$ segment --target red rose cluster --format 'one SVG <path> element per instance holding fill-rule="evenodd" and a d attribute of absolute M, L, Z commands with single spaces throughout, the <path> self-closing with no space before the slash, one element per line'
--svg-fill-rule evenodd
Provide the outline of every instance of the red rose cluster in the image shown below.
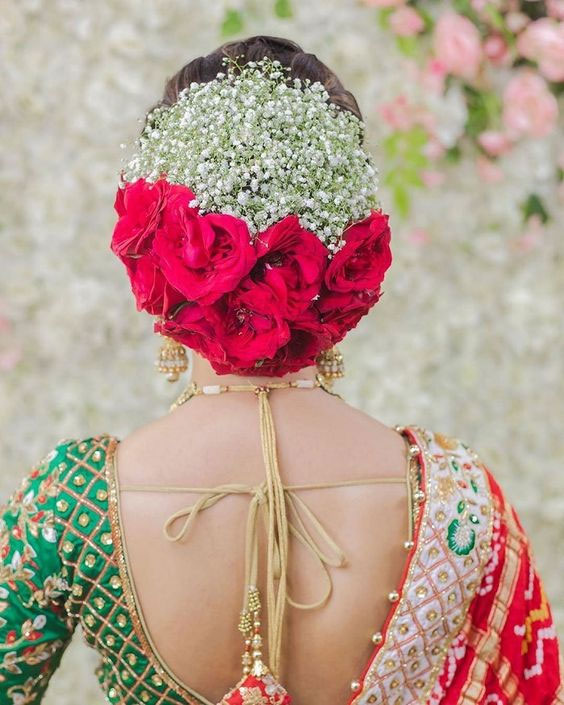
<path fill-rule="evenodd" d="M 115 205 L 119 218 L 112 237 L 111 248 L 126 266 L 138 309 L 159 316 L 154 329 L 195 350 L 209 360 L 217 374 L 234 373 L 252 375 L 280 376 L 314 363 L 318 353 L 339 342 L 381 296 L 381 283 L 392 260 L 388 215 L 374 210 L 367 218 L 348 227 L 344 235 L 345 245 L 330 259 L 328 250 L 315 234 L 302 227 L 296 215 L 289 215 L 252 238 L 245 221 L 231 215 L 212 213 L 202 214 L 188 204 L 196 197 L 188 187 L 172 184 L 162 178 L 153 183 L 140 179 L 118 189 Z"/>

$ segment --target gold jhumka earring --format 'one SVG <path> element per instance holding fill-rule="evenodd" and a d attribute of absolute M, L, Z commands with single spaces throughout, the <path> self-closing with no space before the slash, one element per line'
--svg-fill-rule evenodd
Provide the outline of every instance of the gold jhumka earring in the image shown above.
<path fill-rule="evenodd" d="M 335 379 L 341 378 L 345 375 L 345 370 L 343 356 L 339 349 L 335 346 L 323 351 L 316 357 L 316 364 L 318 372 L 317 377 L 324 388 L 328 391 L 332 391 L 333 386 Z"/>
<path fill-rule="evenodd" d="M 160 348 L 155 364 L 159 372 L 166 374 L 167 378 L 169 382 L 174 382 L 178 380 L 181 374 L 187 371 L 189 366 L 189 361 L 185 347 L 170 337 L 160 334 L 164 340 Z"/>

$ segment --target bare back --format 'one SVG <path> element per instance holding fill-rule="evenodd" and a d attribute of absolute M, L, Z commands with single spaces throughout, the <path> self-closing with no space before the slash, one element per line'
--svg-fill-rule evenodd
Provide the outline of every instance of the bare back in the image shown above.
<path fill-rule="evenodd" d="M 344 705 L 349 698 L 351 681 L 360 676 L 373 648 L 370 636 L 381 628 L 390 609 L 388 593 L 398 587 L 405 563 L 408 522 L 407 490 L 405 484 L 406 446 L 401 434 L 319 389 L 303 393 L 284 390 L 273 391 L 270 400 L 276 428 L 280 469 L 284 484 L 327 482 L 397 475 L 398 483 L 301 490 L 302 497 L 346 555 L 347 565 L 331 570 L 333 593 L 324 607 L 306 611 L 287 606 L 280 679 L 293 695 L 293 705 L 311 705 L 317 702 Z M 146 629 L 162 662 L 184 686 L 215 704 L 241 676 L 242 640 L 237 628 L 244 584 L 244 538 L 249 496 L 230 495 L 200 514 L 188 538 L 175 544 L 164 540 L 162 524 L 175 511 L 196 501 L 197 495 L 122 491 L 120 498 L 121 518 L 130 567 Z M 264 478 L 256 400 L 252 394 L 227 394 L 212 398 L 196 398 L 163 418 L 141 428 L 120 442 L 115 460 L 120 484 L 137 483 L 210 487 L 226 483 L 259 484 Z M 288 580 L 291 597 L 301 602 L 314 602 L 324 589 L 322 572 L 309 553 L 290 536 Z M 259 545 L 259 591 L 264 587 L 264 532 Z"/>

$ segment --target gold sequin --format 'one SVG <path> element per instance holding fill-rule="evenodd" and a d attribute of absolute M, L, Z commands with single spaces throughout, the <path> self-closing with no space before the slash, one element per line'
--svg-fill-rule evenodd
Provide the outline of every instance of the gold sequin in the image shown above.
<path fill-rule="evenodd" d="M 125 669 L 123 669 L 121 673 L 122 679 L 122 680 L 126 681 L 130 679 L 131 678 L 131 674 Z"/>
<path fill-rule="evenodd" d="M 448 572 L 444 570 L 438 574 L 439 581 L 444 582 L 446 582 L 448 579 Z"/>
<path fill-rule="evenodd" d="M 99 489 L 98 489 L 96 493 L 96 497 L 99 501 L 103 501 L 107 499 L 108 495 L 106 490 L 101 488 Z"/>
<path fill-rule="evenodd" d="M 127 657 L 127 660 L 130 665 L 135 665 L 137 662 L 137 656 L 133 653 L 128 653 L 126 659 Z"/>
<path fill-rule="evenodd" d="M 155 686 L 159 687 L 162 686 L 163 682 L 161 677 L 157 674 L 154 674 L 151 678 L 151 680 Z"/>
<path fill-rule="evenodd" d="M 66 464 L 63 462 L 62 462 L 57 465 L 59 471 L 62 472 L 66 470 Z"/>
<path fill-rule="evenodd" d="M 412 671 L 416 671 L 419 667 L 420 666 L 420 662 L 417 660 L 413 662 L 410 667 Z"/>
<path fill-rule="evenodd" d="M 438 510 L 435 514 L 435 518 L 440 522 L 444 521 L 446 517 L 445 513 L 441 510 Z"/>
<path fill-rule="evenodd" d="M 395 678 L 390 682 L 390 688 L 393 689 L 399 686 L 399 680 Z"/>
<path fill-rule="evenodd" d="M 79 444 L 78 449 L 80 453 L 85 453 L 88 449 L 88 445 L 84 442 L 83 442 Z"/>
<path fill-rule="evenodd" d="M 105 606 L 105 602 L 103 598 L 101 597 L 95 597 L 93 601 L 95 606 L 99 609 L 101 609 Z"/>
<path fill-rule="evenodd" d="M 76 596 L 81 596 L 83 591 L 83 587 L 82 586 L 78 584 L 74 584 L 72 587 L 72 593 Z"/>
<path fill-rule="evenodd" d="M 94 554 L 90 553 L 85 558 L 85 563 L 87 567 L 92 567 L 94 566 L 96 561 L 96 557 Z"/>
<path fill-rule="evenodd" d="M 123 627 L 125 627 L 127 623 L 127 619 L 125 615 L 123 614 L 118 615 L 116 622 L 117 621 L 118 626 Z"/>
<path fill-rule="evenodd" d="M 113 575 L 110 580 L 110 584 L 112 588 L 117 589 L 121 587 L 121 580 L 119 576 L 117 575 Z"/>
<path fill-rule="evenodd" d="M 109 697 L 111 698 L 115 698 L 117 694 L 117 692 L 115 688 L 111 687 L 108 692 Z"/>
<path fill-rule="evenodd" d="M 404 623 L 403 623 L 399 626 L 399 630 L 400 634 L 405 634 L 409 631 L 409 627 L 408 624 Z"/>
<path fill-rule="evenodd" d="M 453 624 L 459 624 L 461 619 L 460 615 L 455 615 L 452 620 Z"/>
<path fill-rule="evenodd" d="M 437 612 L 434 610 L 430 610 L 427 614 L 427 619 L 431 621 L 437 618 Z"/>
<path fill-rule="evenodd" d="M 56 504 L 57 510 L 61 512 L 66 512 L 69 506 L 67 501 L 63 499 L 59 499 Z"/>
<path fill-rule="evenodd" d="M 422 688 L 425 684 L 425 682 L 421 679 L 417 679 L 415 682 L 415 687 L 419 689 Z"/>
<path fill-rule="evenodd" d="M 473 591 L 476 587 L 476 582 L 472 581 L 467 584 L 467 588 L 469 591 Z"/>
<path fill-rule="evenodd" d="M 408 653 L 409 658 L 417 654 L 417 647 L 415 646 L 411 646 L 407 653 Z"/>
<path fill-rule="evenodd" d="M 90 519 L 88 515 L 89 514 L 83 513 L 79 515 L 78 519 L 78 523 L 83 527 L 87 526 L 90 520 Z"/>
<path fill-rule="evenodd" d="M 150 696 L 148 692 L 146 691 L 142 691 L 141 696 L 140 696 L 142 701 L 144 702 L 148 702 L 150 700 Z"/>
<path fill-rule="evenodd" d="M 391 669 L 395 667 L 395 661 L 392 659 L 387 659 L 385 662 L 385 664 L 386 668 L 390 668 Z"/>
<path fill-rule="evenodd" d="M 63 543 L 63 551 L 67 553 L 73 550 L 73 544 L 69 541 L 68 540 Z"/>
<path fill-rule="evenodd" d="M 85 622 L 88 626 L 93 627 L 95 623 L 95 619 L 92 614 L 88 614 L 84 619 Z"/>
<path fill-rule="evenodd" d="M 105 643 L 110 647 L 115 645 L 115 638 L 110 634 L 111 635 L 106 635 L 105 639 Z"/>
<path fill-rule="evenodd" d="M 466 557 L 464 560 L 464 565 L 467 567 L 473 564 L 473 558 L 470 556 L 466 556 Z"/>
<path fill-rule="evenodd" d="M 79 474 L 80 475 L 76 475 L 73 479 L 73 483 L 77 486 L 81 486 L 84 485 L 86 481 L 84 476 Z"/>
<path fill-rule="evenodd" d="M 92 455 L 92 459 L 96 462 L 98 462 L 101 458 L 102 456 L 100 450 L 95 450 L 93 454 Z"/>
<path fill-rule="evenodd" d="M 441 648 L 438 646 L 434 646 L 431 652 L 434 655 L 436 655 L 440 653 L 441 652 Z"/>
<path fill-rule="evenodd" d="M 449 602 L 454 602 L 456 599 L 456 591 L 455 593 L 454 591 L 449 594 L 447 599 L 448 599 Z"/>
<path fill-rule="evenodd" d="M 424 586 L 420 586 L 416 588 L 416 594 L 418 597 L 422 597 L 426 596 L 428 591 L 426 587 Z"/>
<path fill-rule="evenodd" d="M 111 533 L 107 532 L 102 534 L 101 539 L 102 544 L 107 545 L 111 545 L 112 543 L 112 537 Z"/>
<path fill-rule="evenodd" d="M 432 546 L 429 551 L 429 556 L 432 558 L 436 558 L 439 554 L 439 550 L 436 548 L 438 547 Z"/>

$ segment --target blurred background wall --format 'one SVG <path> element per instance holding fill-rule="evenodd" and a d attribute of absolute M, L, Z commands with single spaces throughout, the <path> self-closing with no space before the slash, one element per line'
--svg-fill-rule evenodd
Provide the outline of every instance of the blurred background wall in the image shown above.
<path fill-rule="evenodd" d="M 229 2 L 202 0 L 107 0 L 87 3 L 80 0 L 6 0 L 0 13 L 1 59 L 0 318 L 0 496 L 5 499 L 29 467 L 60 439 L 107 432 L 123 437 L 140 424 L 165 413 L 177 392 L 152 370 L 158 343 L 149 316 L 137 313 L 122 266 L 108 248 L 114 222 L 113 201 L 123 154 L 119 145 L 135 139 L 145 110 L 158 99 L 165 79 L 191 58 L 210 51 L 227 38 L 263 33 L 288 36 L 333 67 L 358 98 L 368 126 L 369 143 L 379 164 L 382 205 L 391 214 L 394 259 L 381 301 L 341 345 L 348 371 L 338 390 L 349 400 L 390 425 L 414 423 L 459 437 L 476 449 L 500 481 L 529 533 L 562 640 L 564 636 L 564 458 L 562 360 L 564 153 L 563 78 L 564 7 L 562 1 L 468 0 L 405 3 L 400 0 L 270 0 Z M 76 637 L 44 700 L 49 705 L 74 705 L 78 691 L 82 705 L 100 704 L 103 699 L 91 672 L 97 657 Z"/>

